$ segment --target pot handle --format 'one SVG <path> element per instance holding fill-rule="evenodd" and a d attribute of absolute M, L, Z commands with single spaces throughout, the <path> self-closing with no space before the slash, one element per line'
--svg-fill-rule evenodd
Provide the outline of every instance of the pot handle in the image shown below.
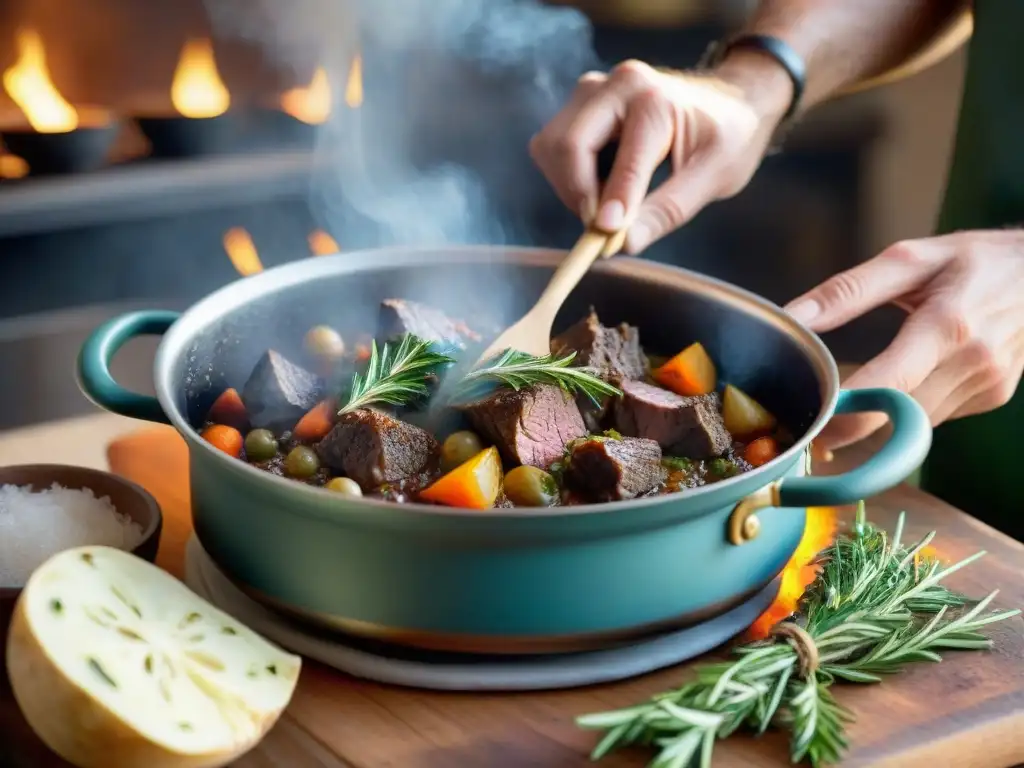
<path fill-rule="evenodd" d="M 835 414 L 882 412 L 889 416 L 893 426 L 893 434 L 880 450 L 862 465 L 846 473 L 828 476 L 785 477 L 748 496 L 733 511 L 729 524 L 729 538 L 734 543 L 739 544 L 756 537 L 760 527 L 754 513 L 770 507 L 804 508 L 818 506 L 835 506 L 853 503 L 872 497 L 899 484 L 924 462 L 930 448 L 932 433 L 930 421 L 925 411 L 910 395 L 898 390 L 887 388 L 840 390 Z"/>
<path fill-rule="evenodd" d="M 913 397 L 901 391 L 887 388 L 840 390 L 835 414 L 883 412 L 891 419 L 894 433 L 878 452 L 859 467 L 841 475 L 793 477 L 783 479 L 778 486 L 779 507 L 831 506 L 854 503 L 886 491 L 902 482 L 922 464 L 930 449 L 932 434 L 930 421 L 925 411 Z"/>
<path fill-rule="evenodd" d="M 86 339 L 80 351 L 77 366 L 78 383 L 83 392 L 93 403 L 106 410 L 123 416 L 166 424 L 171 422 L 156 398 L 129 391 L 116 382 L 110 372 L 110 364 L 119 349 L 129 340 L 139 335 L 163 335 L 179 317 L 179 313 L 165 310 L 142 310 L 121 315 L 102 324 Z"/>

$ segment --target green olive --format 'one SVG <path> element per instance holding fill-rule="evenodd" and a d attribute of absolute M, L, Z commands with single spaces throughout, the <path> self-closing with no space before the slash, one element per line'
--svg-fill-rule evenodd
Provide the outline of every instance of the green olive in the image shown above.
<path fill-rule="evenodd" d="M 299 479 L 307 479 L 315 475 L 319 468 L 319 460 L 314 450 L 307 446 L 297 446 L 290 451 L 284 462 L 284 470 L 288 476 Z"/>
<path fill-rule="evenodd" d="M 278 443 L 272 432 L 266 429 L 257 429 L 249 432 L 245 438 L 244 445 L 246 456 L 249 460 L 258 462 L 270 460 L 276 456 L 278 451 Z"/>
<path fill-rule="evenodd" d="M 334 477 L 324 486 L 329 490 L 333 491 L 345 496 L 358 497 L 362 497 L 362 491 L 360 487 L 356 482 L 349 478 L 343 477 Z"/>
<path fill-rule="evenodd" d="M 453 433 L 446 438 L 441 448 L 441 462 L 443 471 L 449 471 L 469 460 L 484 449 L 482 442 L 476 434 L 470 431 L 459 431 Z"/>
<path fill-rule="evenodd" d="M 310 329 L 304 339 L 306 350 L 314 356 L 330 360 L 341 358 L 345 351 L 345 342 L 339 333 L 327 325 L 320 325 Z"/>
<path fill-rule="evenodd" d="M 515 468 L 506 473 L 504 480 L 504 493 L 515 506 L 540 507 L 551 506 L 558 497 L 558 486 L 552 475 L 536 467 L 523 465 Z"/>

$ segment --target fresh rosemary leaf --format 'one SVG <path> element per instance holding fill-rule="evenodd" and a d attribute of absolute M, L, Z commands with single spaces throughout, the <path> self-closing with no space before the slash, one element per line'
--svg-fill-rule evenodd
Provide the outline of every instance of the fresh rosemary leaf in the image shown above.
<path fill-rule="evenodd" d="M 940 649 L 981 650 L 993 644 L 978 629 L 1020 614 L 1017 610 L 987 612 L 995 592 L 976 602 L 947 589 L 940 581 L 979 558 L 982 552 L 946 568 L 924 552 L 934 533 L 908 548 L 901 545 L 905 518 L 901 515 L 891 538 L 868 523 L 861 503 L 853 533 L 838 539 L 816 559 L 821 569 L 801 602 L 799 621 L 789 621 L 785 635 L 734 649 L 734 660 L 697 667 L 693 681 L 639 705 L 612 712 L 584 716 L 577 721 L 580 726 L 605 731 L 593 758 L 629 745 L 647 746 L 657 751 L 648 768 L 689 765 L 696 758 L 701 766 L 710 765 L 713 744 L 742 727 L 758 733 L 775 726 L 789 731 L 791 760 L 819 766 L 840 761 L 848 747 L 844 729 L 854 716 L 837 702 L 831 690 L 835 681 L 872 684 L 914 662 L 941 662 Z"/>
<path fill-rule="evenodd" d="M 454 359 L 448 355 L 433 351 L 432 344 L 411 334 L 405 334 L 397 344 L 386 343 L 379 349 L 373 341 L 367 366 L 362 374 L 354 373 L 347 401 L 339 411 L 339 415 L 370 406 L 384 404 L 396 406 L 406 405 L 428 394 L 427 377 L 435 373 L 443 366 L 454 363 Z"/>
<path fill-rule="evenodd" d="M 466 374 L 460 383 L 460 391 L 464 394 L 487 380 L 496 381 L 515 390 L 542 384 L 554 384 L 571 394 L 582 393 L 594 402 L 599 403 L 602 397 L 622 395 L 620 390 L 602 380 L 587 368 L 573 367 L 572 363 L 576 356 L 576 352 L 560 357 L 550 355 L 539 357 L 509 348 Z"/>

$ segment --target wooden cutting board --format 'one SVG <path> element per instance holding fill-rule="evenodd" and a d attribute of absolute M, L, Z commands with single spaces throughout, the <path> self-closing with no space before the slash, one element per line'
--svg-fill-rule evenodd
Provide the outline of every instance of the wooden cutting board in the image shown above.
<path fill-rule="evenodd" d="M 258 748 L 235 763 L 235 768 L 321 768 L 335 766 L 366 768 L 562 768 L 591 765 L 586 757 L 595 737 L 574 727 L 573 718 L 579 714 L 637 703 L 655 692 L 675 687 L 686 676 L 686 665 L 623 683 L 563 692 L 495 695 L 437 693 L 391 687 L 356 680 L 314 663 L 307 663 L 290 709 Z M 1014 620 L 994 628 L 996 651 L 949 656 L 941 665 L 920 665 L 877 686 L 840 686 L 837 697 L 858 715 L 849 733 L 853 747 L 844 765 L 902 768 L 1005 768 L 1024 761 L 1024 621 Z M 891 525 L 900 510 L 908 510 L 910 537 L 937 528 L 940 556 L 957 559 L 983 548 L 991 554 L 958 575 L 951 585 L 975 595 L 1001 588 L 1000 607 L 1024 607 L 1024 547 L 917 489 L 902 487 L 872 502 L 869 515 L 878 524 Z M 185 444 L 172 430 L 157 427 L 111 443 L 108 454 L 112 469 L 151 490 L 163 508 L 166 524 L 158 563 L 173 573 L 181 574 L 184 545 L 191 533 Z M 66 764 L 49 754 L 28 730 L 6 692 L 0 691 L 0 733 L 4 733 L 1 768 L 47 768 Z M 789 765 L 785 741 L 772 734 L 762 739 L 735 737 L 716 747 L 715 765 L 760 768 Z M 618 754 L 599 763 L 610 768 L 642 768 L 650 757 L 644 752 Z M 864 455 L 841 457 L 835 462 L 861 461 Z"/>

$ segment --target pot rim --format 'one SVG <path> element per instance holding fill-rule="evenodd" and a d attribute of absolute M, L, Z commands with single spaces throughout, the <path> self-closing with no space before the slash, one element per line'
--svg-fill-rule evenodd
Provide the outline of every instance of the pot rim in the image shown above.
<path fill-rule="evenodd" d="M 283 264 L 231 283 L 206 296 L 184 312 L 163 337 L 156 354 L 154 380 L 157 397 L 170 422 L 190 444 L 190 450 L 202 450 L 227 469 L 266 487 L 304 496 L 310 503 L 332 498 L 339 501 L 338 516 L 363 507 L 377 515 L 380 509 L 443 517 L 481 517 L 482 511 L 411 502 L 399 504 L 381 499 L 340 497 L 337 493 L 268 473 L 225 454 L 203 440 L 178 407 L 172 387 L 173 364 L 186 353 L 191 342 L 212 322 L 254 300 L 325 275 L 354 274 L 368 270 L 398 270 L 440 262 L 450 265 L 494 264 L 546 267 L 556 267 L 568 252 L 558 249 L 516 246 L 472 245 L 444 245 L 440 246 L 395 246 L 347 252 Z M 836 408 L 840 388 L 838 366 L 823 341 L 771 301 L 730 283 L 675 266 L 629 257 L 616 257 L 595 263 L 592 270 L 694 290 L 765 322 L 789 336 L 804 352 L 818 375 L 822 407 L 811 425 L 793 445 L 772 461 L 736 477 L 673 494 L 602 503 L 540 508 L 495 508 L 484 513 L 487 518 L 550 518 L 613 513 L 678 501 L 698 500 L 710 494 L 721 494 L 741 484 L 762 486 L 775 479 L 783 468 L 791 465 L 823 428 Z"/>

